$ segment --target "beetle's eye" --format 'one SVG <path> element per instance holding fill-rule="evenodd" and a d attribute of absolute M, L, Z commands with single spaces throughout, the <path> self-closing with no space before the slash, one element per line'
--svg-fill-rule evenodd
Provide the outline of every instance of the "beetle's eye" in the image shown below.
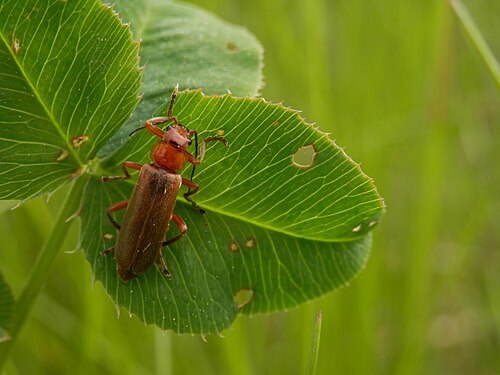
<path fill-rule="evenodd" d="M 174 126 L 170 125 L 168 126 L 167 126 L 166 130 L 168 131 L 174 128 L 172 127 Z"/>
<path fill-rule="evenodd" d="M 192 141 L 190 138 L 188 144 L 189 145 L 193 144 L 192 143 Z"/>

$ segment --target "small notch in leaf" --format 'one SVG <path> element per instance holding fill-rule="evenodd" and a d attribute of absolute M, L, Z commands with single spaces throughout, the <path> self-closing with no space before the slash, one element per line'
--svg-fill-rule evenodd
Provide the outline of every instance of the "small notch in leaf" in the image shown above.
<path fill-rule="evenodd" d="M 236 307 L 238 310 L 244 307 L 249 304 L 252 300 L 254 296 L 254 293 L 252 289 L 247 288 L 243 288 L 236 292 L 234 296 L 234 300 Z"/>
<path fill-rule="evenodd" d="M 78 148 L 82 146 L 83 144 L 87 143 L 89 139 L 88 135 L 83 134 L 75 137 L 71 140 L 71 142 L 74 148 Z"/>
<path fill-rule="evenodd" d="M 304 169 L 311 167 L 313 165 L 317 152 L 314 145 L 310 144 L 311 145 L 304 146 L 298 149 L 292 156 L 292 165 L 299 168 Z"/>

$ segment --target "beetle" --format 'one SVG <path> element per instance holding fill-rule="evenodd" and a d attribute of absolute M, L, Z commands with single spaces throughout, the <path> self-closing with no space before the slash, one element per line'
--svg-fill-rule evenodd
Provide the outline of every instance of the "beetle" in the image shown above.
<path fill-rule="evenodd" d="M 188 192 L 183 194 L 186 200 L 201 213 L 206 214 L 190 197 L 198 191 L 199 186 L 192 181 L 195 166 L 199 165 L 204 159 L 206 143 L 214 141 L 222 142 L 227 148 L 228 144 L 226 139 L 220 136 L 207 137 L 201 141 L 199 157 L 197 157 L 198 147 L 197 130 L 190 130 L 179 122 L 173 114 L 173 107 L 178 91 L 178 84 L 171 95 L 167 116 L 149 119 L 139 130 L 144 128 L 161 139 L 154 147 L 151 153 L 152 163 L 142 165 L 134 162 L 126 161 L 122 164 L 123 176 L 103 176 L 102 181 L 130 179 L 129 169 L 139 170 L 139 177 L 129 200 L 116 203 L 107 209 L 107 216 L 112 225 L 119 231 L 117 242 L 113 248 L 106 250 L 105 255 L 114 251 L 117 271 L 122 281 L 127 281 L 143 274 L 157 261 L 163 274 L 167 277 L 171 276 L 162 254 L 162 248 L 179 240 L 185 235 L 188 229 L 186 223 L 174 211 L 178 191 L 182 185 L 188 186 Z M 182 178 L 179 173 L 185 163 L 192 163 L 193 169 L 189 180 Z M 181 233 L 170 239 L 166 240 L 171 220 L 179 229 Z M 112 213 L 127 208 L 121 227 L 113 218 Z M 195 140 L 195 156 L 186 149 L 191 145 L 193 135 Z M 165 131 L 157 126 L 171 121 Z"/>

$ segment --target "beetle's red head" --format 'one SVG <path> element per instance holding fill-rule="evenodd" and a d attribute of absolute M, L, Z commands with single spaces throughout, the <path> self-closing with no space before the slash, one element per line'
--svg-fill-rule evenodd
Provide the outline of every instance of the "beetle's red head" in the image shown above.
<path fill-rule="evenodd" d="M 163 137 L 164 141 L 168 143 L 176 148 L 185 149 L 190 145 L 192 141 L 189 137 L 189 132 L 187 128 L 180 124 L 175 124 L 167 127 Z"/>

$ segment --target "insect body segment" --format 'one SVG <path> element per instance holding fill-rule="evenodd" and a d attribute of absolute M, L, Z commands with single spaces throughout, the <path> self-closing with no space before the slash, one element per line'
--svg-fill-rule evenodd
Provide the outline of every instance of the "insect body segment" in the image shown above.
<path fill-rule="evenodd" d="M 120 232 L 115 247 L 108 252 L 115 252 L 118 273 L 122 280 L 126 281 L 145 273 L 157 260 L 164 275 L 171 276 L 161 253 L 162 247 L 173 243 L 183 237 L 187 231 L 187 227 L 183 220 L 174 213 L 177 193 L 183 184 L 190 189 L 183 195 L 190 204 L 202 213 L 206 213 L 190 197 L 199 190 L 199 186 L 191 180 L 194 173 L 194 167 L 201 163 L 205 154 L 206 143 L 213 141 L 220 141 L 227 147 L 228 143 L 225 138 L 218 136 L 208 137 L 201 142 L 199 158 L 191 154 L 186 148 L 192 144 L 191 138 L 194 134 L 195 139 L 196 155 L 198 146 L 196 130 L 189 130 L 178 122 L 177 118 L 172 115 L 174 101 L 177 94 L 177 87 L 171 97 L 167 116 L 153 118 L 147 121 L 143 128 L 162 139 L 154 147 L 151 153 L 152 163 L 143 165 L 127 161 L 122 164 L 123 176 L 103 177 L 103 181 L 131 178 L 128 169 L 140 170 L 139 176 L 129 201 L 118 202 L 107 209 L 107 214 L 110 221 Z M 183 178 L 178 174 L 186 162 L 193 164 L 193 170 L 190 181 Z M 125 217 L 121 226 L 112 218 L 112 213 L 126 208 Z M 172 220 L 181 233 L 170 239 L 165 238 Z M 157 126 L 168 122 L 172 122 L 165 131 Z"/>

